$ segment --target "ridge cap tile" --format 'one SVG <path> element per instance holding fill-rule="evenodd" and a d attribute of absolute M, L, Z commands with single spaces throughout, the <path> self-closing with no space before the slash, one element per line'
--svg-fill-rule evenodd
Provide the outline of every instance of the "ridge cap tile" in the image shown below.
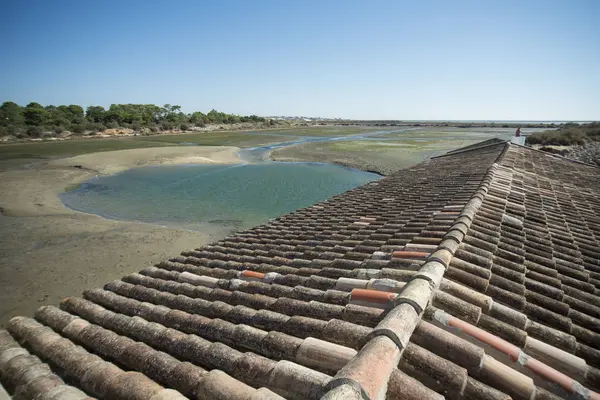
<path fill-rule="evenodd" d="M 190 251 L 107 284 L 104 289 L 85 290 L 84 299 L 66 298 L 59 307 L 42 306 L 33 319 L 17 317 L 10 321 L 8 332 L 0 330 L 0 382 L 15 394 L 11 376 L 20 376 L 19 387 L 35 388 L 35 374 L 48 372 L 40 358 L 60 374 L 49 375 L 40 387 L 77 398 L 139 396 L 153 400 L 179 399 L 229 390 L 231 399 L 318 399 L 395 399 L 439 400 L 443 397 L 506 400 L 511 395 L 530 400 L 542 400 L 581 395 L 597 400 L 600 385 L 600 305 L 600 169 L 497 139 L 489 139 L 452 151 L 373 182 Z M 515 359 L 543 377 L 532 380 L 512 363 Z M 488 339 L 509 352 L 511 357 L 488 353 Z M 24 369 L 31 362 L 31 374 L 14 375 L 12 371 Z M 462 332 L 443 324 L 457 320 Z M 131 368 L 130 372 L 121 371 L 111 360 Z M 120 379 L 105 379 L 111 373 Z M 15 338 L 26 343 L 26 350 Z"/>

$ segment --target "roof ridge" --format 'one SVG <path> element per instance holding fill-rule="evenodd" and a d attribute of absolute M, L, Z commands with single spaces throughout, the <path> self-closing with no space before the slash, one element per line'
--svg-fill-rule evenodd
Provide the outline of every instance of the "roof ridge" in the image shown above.
<path fill-rule="evenodd" d="M 511 142 L 509 141 L 504 142 L 505 145 L 504 148 L 498 156 L 492 165 L 497 164 L 495 165 L 500 166 L 503 164 L 501 164 L 508 151 L 509 151 Z"/>
<path fill-rule="evenodd" d="M 508 148 L 507 143 L 496 143 L 492 145 L 504 144 L 504 148 L 495 161 L 487 170 L 475 192 L 467 202 L 445 235 L 434 253 L 430 254 L 423 265 L 401 290 L 395 301 L 396 306 L 386 314 L 368 336 L 368 341 L 360 350 L 333 378 L 326 386 L 323 399 L 338 399 L 350 392 L 361 393 L 372 399 L 383 399 L 387 391 L 388 383 L 393 372 L 397 367 L 415 329 L 422 319 L 425 310 L 431 302 L 435 291 L 439 288 L 444 274 L 465 236 L 489 188 L 496 170 L 500 167 L 498 163 L 504 156 Z"/>
<path fill-rule="evenodd" d="M 209 385 L 213 391 L 236 386 L 224 374 L 259 391 L 245 394 L 257 397 L 271 392 L 283 397 L 337 400 L 393 397 L 440 400 L 444 397 L 555 399 L 571 394 L 588 396 L 587 389 L 600 391 L 600 205 L 599 170 L 582 167 L 511 146 L 496 138 L 460 149 L 458 156 L 431 160 L 274 219 L 264 224 L 197 248 L 83 294 L 83 298 L 68 298 L 58 308 L 43 306 L 34 314 L 43 332 L 56 328 L 59 335 L 105 359 L 140 372 L 120 378 L 110 390 L 137 395 L 126 387 L 143 376 L 193 397 Z M 46 334 L 31 350 L 65 379 L 83 366 L 81 358 L 58 357 Z M 105 390 L 112 367 L 94 364 L 92 371 L 70 383 L 79 387 Z M 12 337 L 31 337 L 31 325 L 20 323 Z M 202 383 L 200 369 L 221 371 Z M 74 318 L 85 319 L 92 325 L 70 324 Z M 535 382 L 522 365 L 542 377 Z M 0 375 L 15 368 L 17 359 L 11 367 L 0 366 Z M 5 343 L 0 329 L 0 358 Z M 589 398 L 600 399 L 598 393 L 589 391 Z M 86 358 L 84 364 L 97 359 L 95 354 Z"/>
<path fill-rule="evenodd" d="M 588 387 L 583 386 L 578 380 L 555 369 L 545 359 L 549 354 L 558 353 L 564 350 L 554 345 L 541 342 L 546 350 L 540 352 L 536 348 L 537 344 L 532 343 L 521 345 L 515 345 L 501 336 L 489 331 L 482 336 L 479 328 L 457 318 L 442 310 L 433 315 L 433 319 L 445 326 L 455 327 L 477 340 L 490 346 L 509 356 L 512 360 L 548 381 L 561 387 L 568 392 L 578 394 L 588 398 L 599 398 L 597 393 L 588 388 L 594 389 L 594 383 L 590 384 L 584 372 L 583 378 Z M 502 161 L 514 143 L 508 141 L 505 147 L 490 169 L 494 170 L 490 177 L 490 181 L 486 185 L 486 193 L 481 197 L 482 203 L 488 195 L 492 199 L 496 194 L 495 189 L 502 191 L 503 183 L 496 181 L 496 185 L 492 185 L 497 178 L 501 180 L 522 172 L 513 165 L 502 165 Z M 501 218 L 503 224 L 514 226 L 523 226 L 523 216 L 516 217 L 504 211 Z M 521 312 L 517 309 L 512 310 L 512 304 L 505 306 L 493 297 L 490 306 L 490 311 L 498 304 L 502 308 L 508 307 L 512 311 Z M 545 152 L 516 144 L 517 146 L 551 155 Z M 482 212 L 484 218 L 488 216 L 484 205 Z M 587 369 L 586 361 L 580 358 L 584 364 Z M 488 194 L 487 189 L 491 189 L 492 193 Z M 472 243 L 465 242 L 467 247 Z M 490 316 L 498 318 L 490 312 Z M 463 254 L 458 254 L 458 257 L 463 257 Z M 455 324 L 449 321 L 455 319 Z M 571 319 L 570 314 L 565 317 Z M 530 342 L 536 341 L 533 337 Z M 479 206 L 474 215 L 479 211 Z"/>
<path fill-rule="evenodd" d="M 465 150 L 472 149 L 489 145 L 501 143 L 506 141 L 506 139 L 504 139 L 497 137 L 491 137 L 493 138 L 483 140 L 475 143 L 457 148 L 446 152 L 446 154 L 451 154 L 460 151 Z"/>
<path fill-rule="evenodd" d="M 470 148 L 466 148 L 463 150 L 457 149 L 438 156 L 431 157 L 431 159 L 435 159 L 452 156 L 465 153 L 468 152 L 482 149 L 495 146 L 501 145 L 505 145 L 509 141 L 501 141 L 503 142 L 498 142 L 481 146 Z"/>

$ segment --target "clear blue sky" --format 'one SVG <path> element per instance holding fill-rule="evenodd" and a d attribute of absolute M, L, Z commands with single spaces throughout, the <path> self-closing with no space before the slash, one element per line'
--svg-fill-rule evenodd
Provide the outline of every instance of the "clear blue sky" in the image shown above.
<path fill-rule="evenodd" d="M 49 104 L 109 105 L 113 103 L 180 104 L 185 111 L 216 109 L 240 114 L 321 116 L 374 119 L 600 120 L 600 1 L 523 1 L 502 0 L 488 1 L 249 1 L 132 1 L 0 0 L 0 101 L 11 100 L 23 105 L 31 101 Z"/>

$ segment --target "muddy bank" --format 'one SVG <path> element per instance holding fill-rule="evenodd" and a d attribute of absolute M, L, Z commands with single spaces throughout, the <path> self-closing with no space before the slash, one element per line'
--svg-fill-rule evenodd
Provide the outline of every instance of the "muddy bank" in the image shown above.
<path fill-rule="evenodd" d="M 58 303 L 62 297 L 78 295 L 87 288 L 99 287 L 110 281 L 148 266 L 179 253 L 219 239 L 209 232 L 196 232 L 141 223 L 106 220 L 98 216 L 80 213 L 65 208 L 57 197 L 64 189 L 98 175 L 115 173 L 129 168 L 153 165 L 199 163 L 237 163 L 237 147 L 170 147 L 128 150 L 88 154 L 71 158 L 14 165 L 9 169 L 0 173 L 0 278 L 0 327 L 14 315 L 31 315 L 41 305 Z"/>
<path fill-rule="evenodd" d="M 330 144 L 308 143 L 304 143 L 275 150 L 269 153 L 269 157 L 275 161 L 300 162 L 312 162 L 333 163 L 347 167 L 380 174 L 381 175 L 389 175 L 399 170 L 407 168 L 420 162 L 425 161 L 428 157 L 430 153 L 406 152 L 400 151 L 396 148 L 382 149 L 376 149 L 365 146 L 364 149 L 341 150 Z"/>

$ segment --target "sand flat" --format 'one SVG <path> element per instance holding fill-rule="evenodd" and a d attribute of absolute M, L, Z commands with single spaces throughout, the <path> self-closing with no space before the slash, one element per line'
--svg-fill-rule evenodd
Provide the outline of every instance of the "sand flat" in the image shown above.
<path fill-rule="evenodd" d="M 76 212 L 63 206 L 57 195 L 69 187 L 99 175 L 116 173 L 130 168 L 157 165 L 218 163 L 238 163 L 237 147 L 211 146 L 179 146 L 136 149 L 86 154 L 74 157 L 26 164 L 0 173 L 0 204 L 4 215 L 0 216 L 0 327 L 15 315 L 32 314 L 41 305 L 58 303 L 63 296 L 80 295 L 85 288 L 99 287 L 109 281 L 151 265 L 163 259 L 217 239 L 204 233 L 135 222 L 112 221 L 93 215 Z"/>

